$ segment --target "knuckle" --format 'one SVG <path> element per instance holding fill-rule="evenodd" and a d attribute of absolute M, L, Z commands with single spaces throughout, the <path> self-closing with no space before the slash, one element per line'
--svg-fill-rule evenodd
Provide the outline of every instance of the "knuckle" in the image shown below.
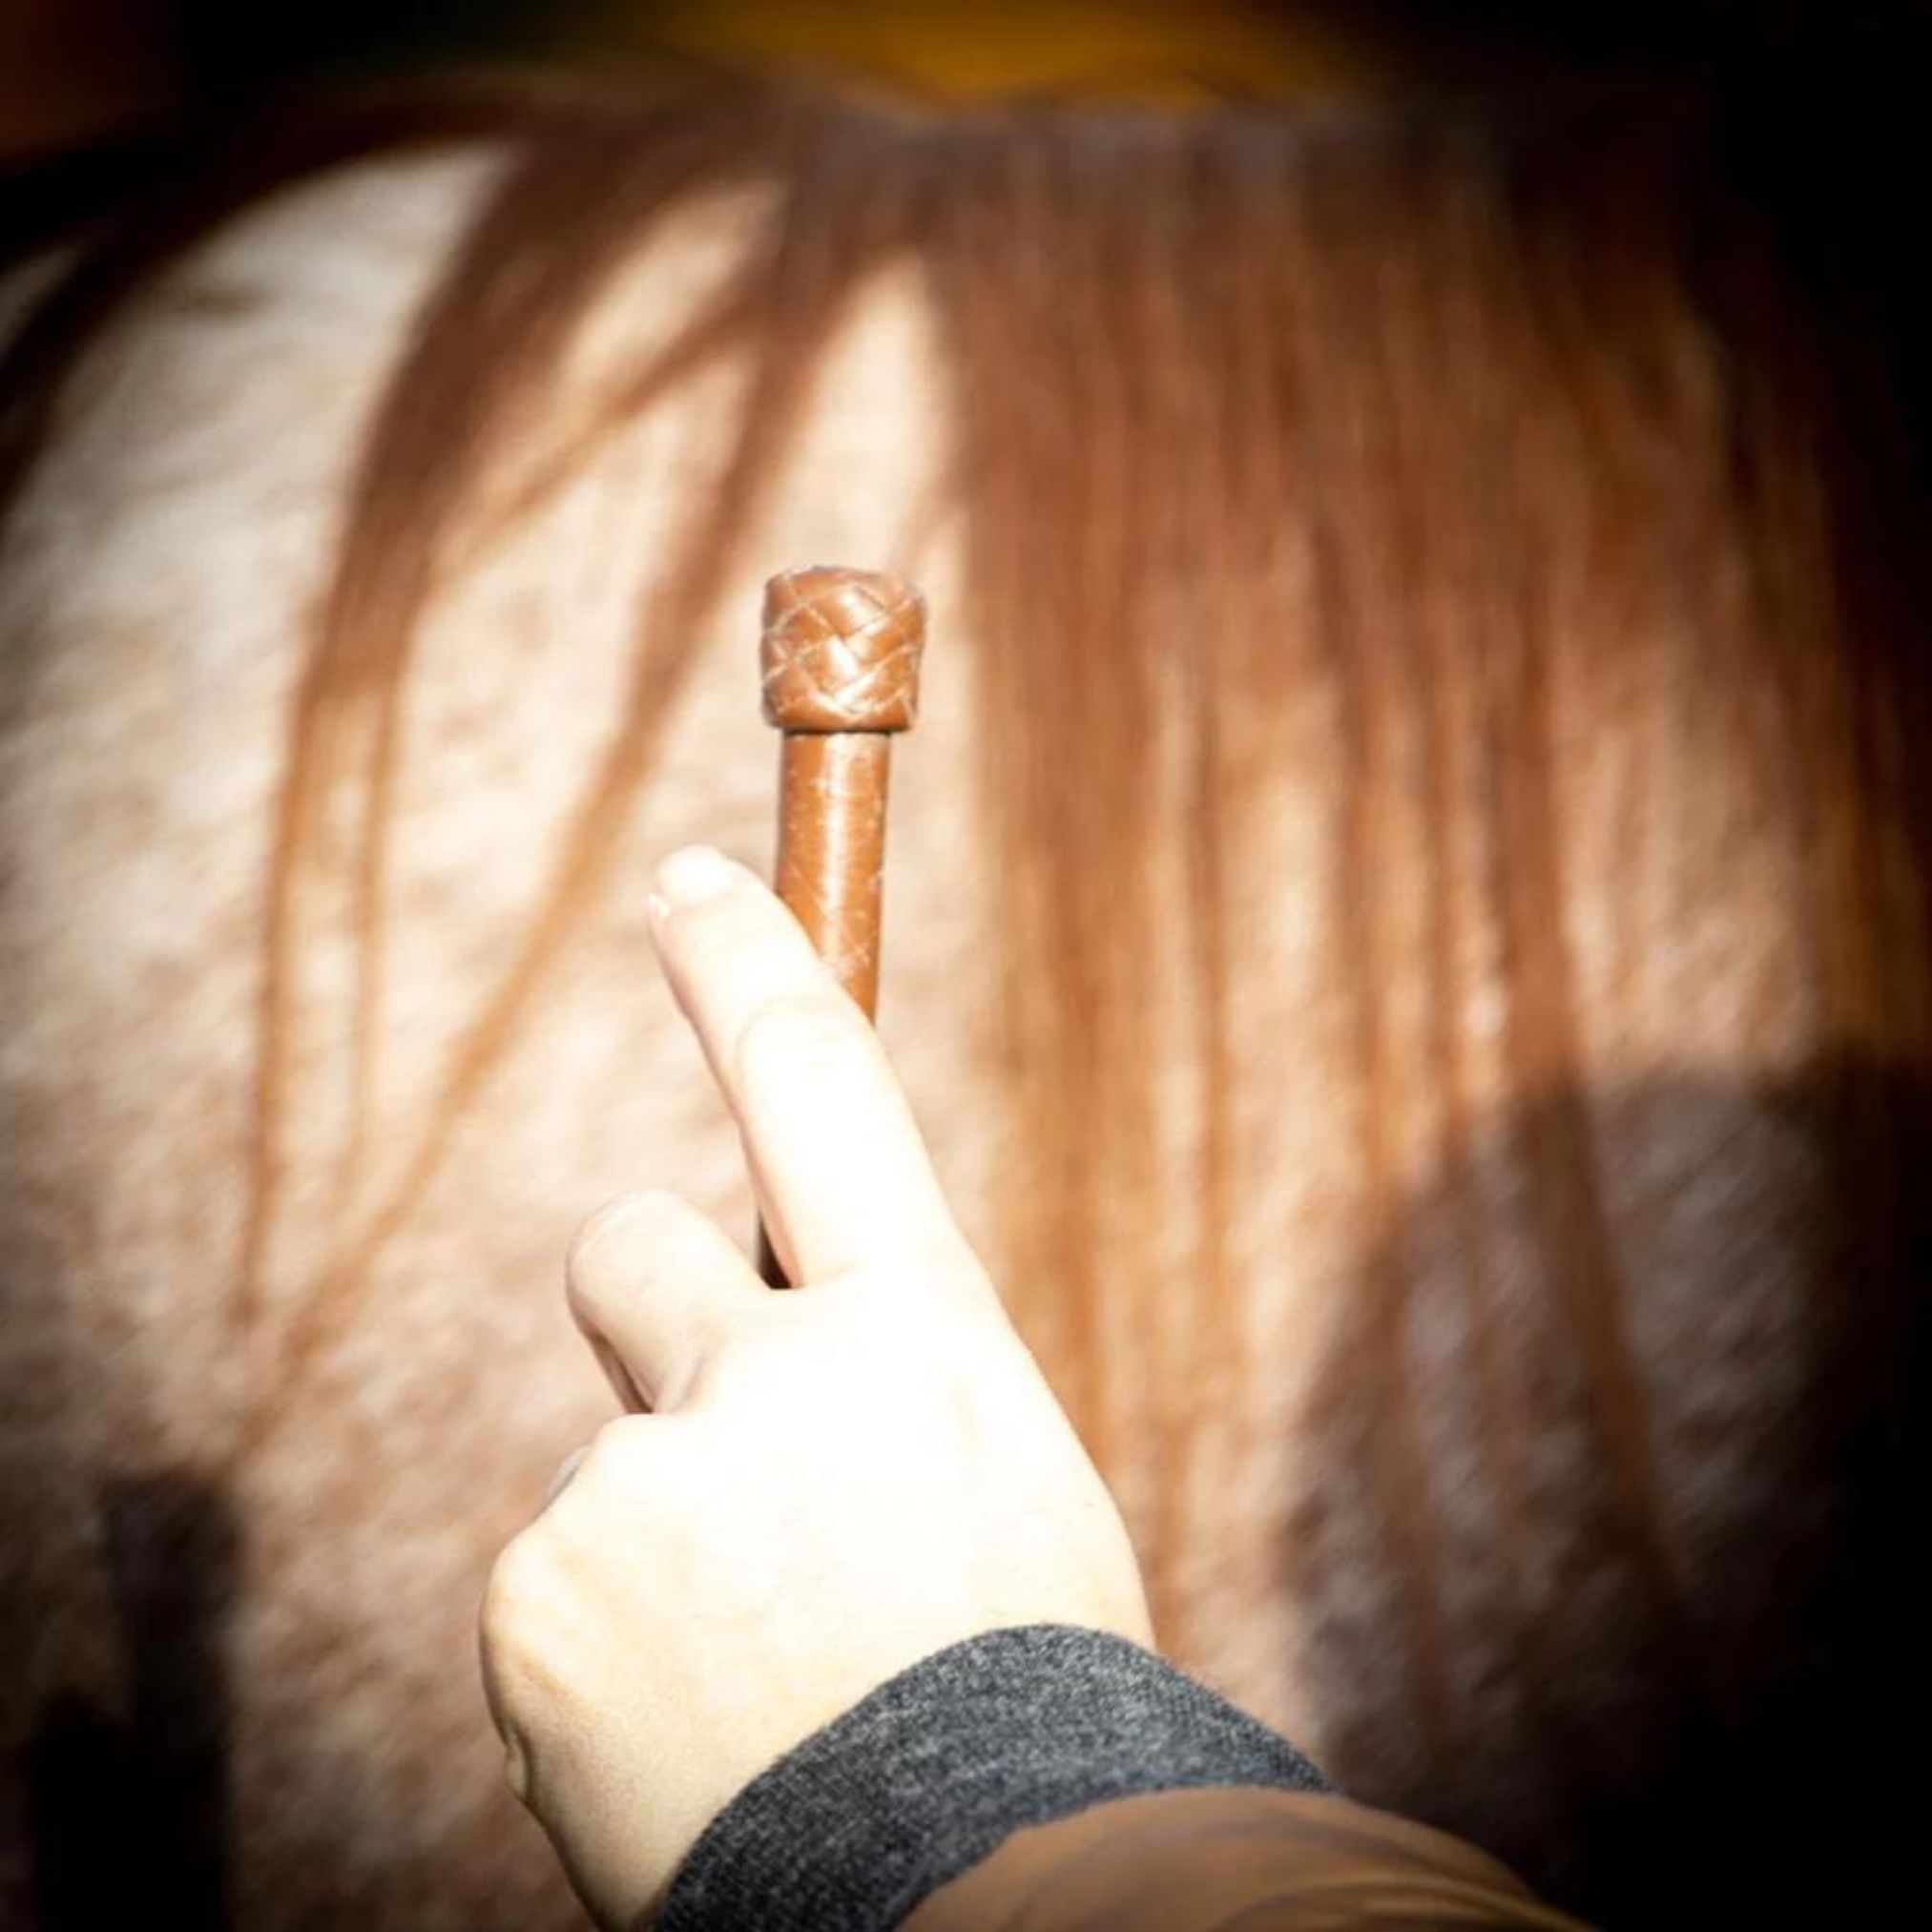
<path fill-rule="evenodd" d="M 929 1297 L 945 1306 L 961 1311 L 982 1312 L 988 1302 L 997 1307 L 999 1298 L 982 1263 L 949 1215 L 938 1225 L 922 1229 L 919 1239 L 908 1254 L 907 1262 L 929 1291 Z"/>
<path fill-rule="evenodd" d="M 539 1528 L 534 1527 L 517 1536 L 499 1553 L 487 1580 L 481 1610 L 481 1625 L 486 1641 L 496 1650 L 513 1654 L 522 1648 L 532 1626 L 540 1619 L 551 1593 L 551 1563 Z"/>
<path fill-rule="evenodd" d="M 994 1386 L 1005 1384 L 1027 1356 L 1024 1343 L 994 1299 L 990 1306 L 947 1299 L 934 1299 L 925 1304 L 921 1314 L 917 1342 L 937 1374 L 951 1381 Z"/>
<path fill-rule="evenodd" d="M 853 1049 L 855 1008 L 835 987 L 802 988 L 768 996 L 752 1010 L 740 1029 L 735 1050 L 738 1078 L 749 1088 L 777 1070 L 791 1081 L 816 1070 L 832 1070 L 847 1060 Z"/>
<path fill-rule="evenodd" d="M 584 1484 L 588 1491 L 622 1490 L 634 1486 L 645 1460 L 648 1444 L 655 1435 L 654 1419 L 636 1415 L 623 1415 L 604 1423 L 592 1439 L 576 1469 L 571 1487 Z"/>
<path fill-rule="evenodd" d="M 1000 1297 L 980 1260 L 948 1215 L 930 1225 L 923 1224 L 904 1240 L 896 1242 L 866 1270 L 862 1289 L 895 1308 L 904 1307 L 907 1282 L 917 1285 L 916 1306 L 928 1316 L 949 1315 L 977 1327 L 991 1319 L 999 1326 L 1009 1326 Z"/>

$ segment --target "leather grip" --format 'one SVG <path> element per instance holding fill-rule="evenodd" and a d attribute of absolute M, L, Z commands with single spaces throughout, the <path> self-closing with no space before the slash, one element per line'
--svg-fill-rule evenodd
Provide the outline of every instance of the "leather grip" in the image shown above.
<path fill-rule="evenodd" d="M 776 888 L 842 987 L 870 1019 L 876 1010 L 891 735 L 911 726 L 917 711 L 918 675 L 924 638 L 924 602 L 916 591 L 889 574 L 814 566 L 778 575 L 766 587 L 760 663 L 764 716 L 782 730 Z M 766 1279 L 779 1286 L 784 1279 L 760 1230 L 760 1265 Z"/>

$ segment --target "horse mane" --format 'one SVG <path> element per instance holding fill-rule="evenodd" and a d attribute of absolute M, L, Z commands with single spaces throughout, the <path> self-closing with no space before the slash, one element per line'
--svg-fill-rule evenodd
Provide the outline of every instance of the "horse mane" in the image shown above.
<path fill-rule="evenodd" d="M 1472 1156 L 1451 839 L 1470 815 L 1504 941 L 1504 1056 L 1537 1122 L 1517 1137 L 1631 1559 L 1668 1621 L 1671 1587 L 1584 1091 L 1576 975 L 1566 943 L 1549 684 L 1552 610 L 1588 611 L 1606 652 L 1654 621 L 1703 640 L 1791 791 L 1833 1139 L 1847 1176 L 1842 1250 L 1865 1288 L 1847 1386 L 1883 1385 L 1928 1242 L 1907 1168 L 1932 1063 L 1932 805 L 1914 427 L 1880 315 L 1846 292 L 1827 217 L 1703 98 L 1601 102 L 1581 114 L 1294 114 L 1247 106 L 1161 115 L 1063 105 L 919 114 L 775 87 L 717 81 L 620 93 L 505 85 L 376 99 L 285 119 L 272 143 L 230 139 L 82 250 L 0 360 L 0 489 L 17 489 L 55 426 L 64 384 L 130 297 L 211 228 L 271 190 L 364 156 L 488 138 L 508 156 L 419 311 L 367 426 L 292 717 L 268 887 L 247 1244 L 238 1263 L 237 1317 L 246 1326 L 281 1189 L 298 888 L 330 800 L 349 786 L 357 803 L 355 1054 L 365 1099 L 381 990 L 400 708 L 424 614 L 489 535 L 565 484 L 598 443 L 727 355 L 752 370 L 717 493 L 694 510 L 639 607 L 627 702 L 519 951 L 464 1033 L 411 1157 L 285 1338 L 261 1401 L 266 1415 L 352 1318 L 369 1257 L 409 1214 L 610 867 L 686 664 L 809 405 L 812 378 L 855 290 L 889 262 L 924 279 L 948 389 L 983 705 L 981 796 L 998 844 L 1015 1091 L 1040 1181 L 1019 1249 L 1082 1322 L 1109 1290 L 1109 1257 L 1151 1249 L 1158 1103 L 1144 1077 L 1152 967 L 1128 934 L 1170 915 L 1140 756 L 1158 717 L 1182 720 L 1202 1212 L 1194 1274 L 1203 1386 L 1232 1340 L 1236 1270 L 1216 1243 L 1234 1185 L 1232 1098 L 1244 1054 L 1230 1015 L 1232 897 L 1222 860 L 1269 717 L 1319 693 L 1346 775 L 1335 926 L 1350 946 L 1354 1077 L 1335 1128 L 1356 1137 L 1376 1219 L 1398 1218 L 1397 1111 L 1419 1081 L 1441 1095 L 1448 1167 Z M 673 336 L 617 369 L 592 420 L 551 407 L 574 331 L 654 226 L 705 192 L 755 184 L 772 191 L 755 244 Z M 1395 919 L 1391 827 L 1421 798 L 1431 841 L 1426 904 Z M 1382 995 L 1393 951 L 1417 931 L 1431 962 L 1432 1010 L 1399 1030 Z M 1090 1389 L 1094 1429 L 1144 1427 L 1179 1442 L 1197 1397 L 1154 1389 L 1129 1419 Z M 1393 1285 L 1369 1282 L 1357 1344 L 1394 1375 Z M 1398 1524 L 1417 1446 L 1392 1444 L 1377 1471 Z"/>

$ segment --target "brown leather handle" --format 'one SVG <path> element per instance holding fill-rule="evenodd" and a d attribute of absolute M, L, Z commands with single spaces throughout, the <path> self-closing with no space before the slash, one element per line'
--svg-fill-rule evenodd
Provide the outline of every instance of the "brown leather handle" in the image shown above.
<path fill-rule="evenodd" d="M 914 723 L 926 612 L 919 592 L 890 574 L 820 566 L 780 573 L 766 585 L 761 653 L 764 716 L 782 731 L 776 888 L 842 987 L 870 1018 L 876 1009 L 882 910 L 882 889 L 891 736 Z M 762 1226 L 759 1231 L 759 1271 L 773 1286 L 786 1283 Z"/>

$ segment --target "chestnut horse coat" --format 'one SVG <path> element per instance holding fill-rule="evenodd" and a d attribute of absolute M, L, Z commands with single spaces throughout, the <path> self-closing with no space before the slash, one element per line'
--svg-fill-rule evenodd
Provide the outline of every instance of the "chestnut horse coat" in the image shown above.
<path fill-rule="evenodd" d="M 1035 112 L 952 121 L 708 93 L 627 105 L 544 97 L 298 156 L 272 191 L 225 193 L 14 275 L 12 500 L 0 564 L 2 1498 L 0 1918 L 59 1926 L 131 1908 L 253 1926 L 535 1927 L 573 1918 L 540 1837 L 508 1797 L 474 1665 L 485 1570 L 612 1400 L 563 1308 L 559 1257 L 576 1221 L 615 1191 L 662 1183 L 749 1236 L 739 1154 L 644 937 L 649 863 L 690 839 L 768 861 L 776 750 L 756 702 L 758 587 L 778 567 L 827 559 L 904 571 L 933 611 L 922 722 L 897 758 L 881 1025 L 962 1218 L 1123 1502 L 1171 1654 L 1288 1732 L 1353 1792 L 1470 1833 L 1568 1902 L 1650 1923 L 1753 1897 L 1834 1897 L 1870 1823 L 1832 1797 L 1899 1648 L 1888 1560 L 1919 1213 L 1905 1172 L 1925 1069 L 1922 675 L 1881 376 L 1852 364 L 1775 222 L 1663 135 Z"/>

